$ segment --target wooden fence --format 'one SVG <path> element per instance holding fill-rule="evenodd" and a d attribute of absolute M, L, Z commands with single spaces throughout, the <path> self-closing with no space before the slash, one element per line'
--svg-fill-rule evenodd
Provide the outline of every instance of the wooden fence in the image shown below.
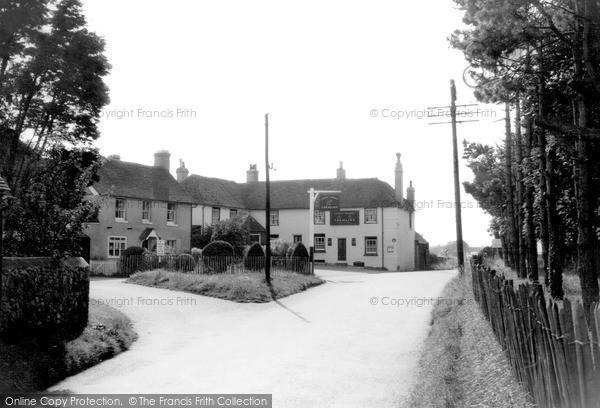
<path fill-rule="evenodd" d="M 579 408 L 600 407 L 600 349 L 598 341 L 600 333 L 600 309 L 597 304 L 592 307 L 588 324 L 582 305 L 577 301 L 573 303 L 566 299 L 559 305 L 551 300 L 546 301 L 541 285 L 533 284 L 520 284 L 517 288 L 513 288 L 513 281 L 496 275 L 495 272 L 480 266 L 472 265 L 472 285 L 475 298 L 489 322 L 498 341 L 504 349 L 519 381 L 526 387 L 539 407 L 550 407 Z"/>

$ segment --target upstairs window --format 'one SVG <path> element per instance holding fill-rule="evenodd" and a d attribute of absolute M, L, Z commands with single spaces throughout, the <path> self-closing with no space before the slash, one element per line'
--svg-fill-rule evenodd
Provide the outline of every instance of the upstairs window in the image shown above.
<path fill-rule="evenodd" d="M 175 224 L 176 222 L 176 204 L 171 203 L 167 203 L 167 223 L 171 224 Z"/>
<path fill-rule="evenodd" d="M 279 211 L 277 210 L 272 210 L 270 213 L 269 221 L 271 226 L 278 226 L 279 224 Z"/>
<path fill-rule="evenodd" d="M 121 198 L 116 198 L 115 201 L 115 220 L 118 221 L 125 221 L 126 217 L 126 200 Z"/>
<path fill-rule="evenodd" d="M 325 224 L 325 211 L 319 210 L 315 210 L 314 213 L 314 224 L 321 225 L 321 224 Z"/>
<path fill-rule="evenodd" d="M 151 217 L 151 202 L 149 201 L 143 201 L 142 204 L 142 221 L 145 222 L 149 223 L 151 220 L 150 215 Z"/>
<path fill-rule="evenodd" d="M 213 207 L 212 210 L 211 220 L 211 224 L 213 225 L 217 224 L 220 220 L 220 208 L 216 207 Z"/>
<path fill-rule="evenodd" d="M 368 224 L 376 224 L 377 222 L 377 208 L 366 208 L 364 211 L 365 223 Z"/>

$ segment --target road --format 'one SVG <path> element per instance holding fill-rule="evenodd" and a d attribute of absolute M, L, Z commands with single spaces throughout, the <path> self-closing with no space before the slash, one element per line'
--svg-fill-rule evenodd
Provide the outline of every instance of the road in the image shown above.
<path fill-rule="evenodd" d="M 91 282 L 91 298 L 111 303 L 131 318 L 140 337 L 127 352 L 56 384 L 51 390 L 66 390 L 77 393 L 273 393 L 273 407 L 398 407 L 411 386 L 421 345 L 428 332 L 432 299 L 437 299 L 446 283 L 455 275 L 456 271 L 439 271 L 392 273 L 350 272 L 317 270 L 316 274 L 326 280 L 326 284 L 275 302 L 264 304 L 242 304 L 190 294 L 128 284 L 120 280 L 100 280 Z"/>

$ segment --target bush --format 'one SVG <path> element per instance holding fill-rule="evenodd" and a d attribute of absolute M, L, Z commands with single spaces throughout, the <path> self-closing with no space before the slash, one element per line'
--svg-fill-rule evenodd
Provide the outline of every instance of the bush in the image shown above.
<path fill-rule="evenodd" d="M 233 261 L 234 249 L 232 245 L 224 241 L 213 241 L 204 247 L 202 252 L 204 265 L 207 272 L 225 272 Z"/>
<path fill-rule="evenodd" d="M 195 268 L 195 261 L 193 256 L 189 254 L 180 254 L 176 259 L 176 266 L 177 270 L 183 271 L 186 272 L 190 272 L 194 270 Z"/>
<path fill-rule="evenodd" d="M 309 258 L 309 253 L 305 245 L 301 242 L 298 242 L 290 248 L 288 252 L 288 256 L 291 257 L 298 257 Z"/>
<path fill-rule="evenodd" d="M 194 247 L 191 250 L 191 254 L 195 260 L 195 261 L 199 261 L 202 255 L 202 251 L 200 248 Z"/>
<path fill-rule="evenodd" d="M 255 243 L 245 249 L 244 260 L 244 265 L 245 269 L 250 270 L 261 270 L 265 268 L 265 262 L 266 260 L 265 253 L 262 247 L 259 243 Z"/>
<path fill-rule="evenodd" d="M 242 217 L 237 216 L 226 220 L 221 221 L 214 225 L 211 240 L 214 241 L 224 241 L 232 245 L 235 255 L 241 258 L 243 255 L 244 249 L 250 242 L 250 232 L 244 225 Z"/>
<path fill-rule="evenodd" d="M 292 245 L 290 242 L 280 239 L 276 239 L 278 240 L 272 240 L 271 243 L 271 252 L 273 256 L 283 256 L 283 257 L 287 256 L 289 250 Z"/>
<path fill-rule="evenodd" d="M 288 261 L 291 265 L 290 264 L 290 269 L 295 272 L 305 274 L 310 272 L 309 253 L 305 245 L 301 242 L 298 242 L 288 250 Z"/>
<path fill-rule="evenodd" d="M 202 249 L 209 244 L 212 238 L 213 230 L 213 226 L 209 226 L 201 227 L 203 226 L 193 225 L 191 233 L 191 246 Z"/>
<path fill-rule="evenodd" d="M 129 276 L 133 273 L 145 270 L 146 261 L 145 259 L 146 249 L 136 246 L 130 246 L 123 251 L 120 258 L 120 269 L 121 273 L 125 276 Z"/>

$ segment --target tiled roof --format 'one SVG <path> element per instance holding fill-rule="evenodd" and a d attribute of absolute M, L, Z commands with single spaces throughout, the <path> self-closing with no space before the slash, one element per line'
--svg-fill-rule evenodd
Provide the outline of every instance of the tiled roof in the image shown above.
<path fill-rule="evenodd" d="M 255 218 L 248 214 L 248 215 L 244 216 L 242 226 L 246 228 L 248 230 L 252 232 L 266 232 L 266 230 Z"/>
<path fill-rule="evenodd" d="M 213 206 L 236 208 L 247 208 L 241 197 L 241 185 L 235 182 L 227 180 L 196 175 L 191 175 L 182 181 L 181 185 L 198 204 Z"/>
<path fill-rule="evenodd" d="M 316 179 L 277 181 L 270 181 L 271 209 L 308 209 L 309 205 L 308 189 L 341 191 L 340 198 L 340 205 L 344 208 L 387 207 L 395 207 L 399 205 L 393 188 L 387 183 L 375 178 L 368 178 L 364 179 Z M 248 209 L 249 210 L 260 210 L 265 208 L 266 187 L 264 182 L 237 183 L 226 180 L 193 175 L 183 181 L 182 185 L 195 200 L 199 204 L 206 205 Z M 402 208 L 410 208 L 404 198 Z"/>
<path fill-rule="evenodd" d="M 426 240 L 425 240 L 423 236 L 416 232 L 415 233 L 415 241 L 416 241 L 420 244 L 428 244 L 430 243 Z"/>
<path fill-rule="evenodd" d="M 168 202 L 195 203 L 194 199 L 184 190 L 170 173 L 165 169 L 160 167 L 143 165 L 114 159 L 107 159 L 98 171 L 99 181 L 92 186 L 100 194 L 110 194 L 111 196 Z"/>

